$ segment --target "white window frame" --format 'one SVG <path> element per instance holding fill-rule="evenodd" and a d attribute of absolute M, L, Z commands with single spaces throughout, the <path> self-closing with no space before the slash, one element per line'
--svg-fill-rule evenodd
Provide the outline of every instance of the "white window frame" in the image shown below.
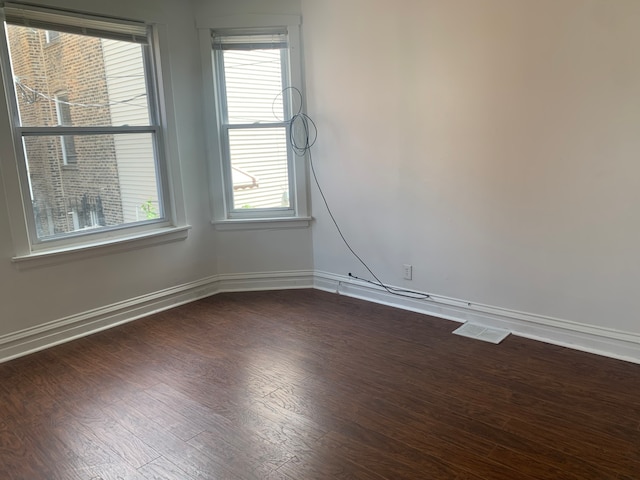
<path fill-rule="evenodd" d="M 293 15 L 233 15 L 198 24 L 203 68 L 203 83 L 206 127 L 211 134 L 207 136 L 210 171 L 210 194 L 213 217 L 212 222 L 218 230 L 308 227 L 311 219 L 309 215 L 307 158 L 295 156 L 288 144 L 290 187 L 290 208 L 236 209 L 232 208 L 233 185 L 231 181 L 231 164 L 223 139 L 225 124 L 220 106 L 221 88 L 216 71 L 216 54 L 212 46 L 212 35 L 214 31 L 229 35 L 251 32 L 262 33 L 277 30 L 286 31 L 288 38 L 288 81 L 283 87 L 294 87 L 304 93 L 303 86 L 300 29 L 300 17 Z M 303 110 L 305 105 L 303 97 Z"/>
<path fill-rule="evenodd" d="M 89 256 L 185 239 L 190 228 L 187 224 L 182 194 L 176 144 L 175 123 L 170 96 L 171 82 L 169 73 L 158 66 L 169 64 L 166 26 L 145 23 L 16 4 L 6 3 L 0 10 L 0 24 L 3 31 L 0 35 L 0 61 L 6 102 L 0 101 L 0 153 L 0 172 L 4 180 L 15 254 L 12 260 L 17 263 L 27 262 L 31 266 L 63 261 L 70 257 Z M 148 73 L 147 89 L 150 100 L 150 126 L 84 127 L 55 126 L 51 127 L 21 127 L 11 69 L 8 45 L 4 30 L 5 8 L 11 9 L 13 18 L 20 11 L 36 28 L 75 31 L 79 28 L 85 28 L 95 34 L 113 32 L 127 34 L 128 30 L 139 31 L 143 26 L 147 37 L 145 60 Z M 28 167 L 22 145 L 22 138 L 26 135 L 71 135 L 79 134 L 151 133 L 154 138 L 159 196 L 162 203 L 162 218 L 97 229 L 74 232 L 50 239 L 37 239 L 34 215 L 32 207 Z M 12 138 L 6 138 L 6 132 L 11 132 Z"/>

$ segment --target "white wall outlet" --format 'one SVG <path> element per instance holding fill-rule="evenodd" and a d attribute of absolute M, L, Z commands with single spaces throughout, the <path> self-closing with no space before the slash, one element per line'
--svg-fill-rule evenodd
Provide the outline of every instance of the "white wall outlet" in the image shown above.
<path fill-rule="evenodd" d="M 403 266 L 403 278 L 407 280 L 412 280 L 412 266 L 413 265 L 405 264 Z"/>

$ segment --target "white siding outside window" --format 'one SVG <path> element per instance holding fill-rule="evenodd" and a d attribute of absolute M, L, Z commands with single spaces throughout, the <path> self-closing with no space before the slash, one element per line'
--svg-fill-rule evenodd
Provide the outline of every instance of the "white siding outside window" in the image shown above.
<path fill-rule="evenodd" d="M 149 123 L 149 114 L 146 104 L 146 90 L 144 64 L 141 51 L 136 45 L 103 38 L 102 44 L 107 86 L 111 103 L 110 112 L 113 125 L 135 124 L 140 125 Z M 114 140 L 120 185 L 120 190 L 124 222 L 136 222 L 147 219 L 159 214 L 160 208 L 156 168 L 154 158 L 153 145 L 149 142 L 140 142 L 133 136 L 116 136 Z"/>

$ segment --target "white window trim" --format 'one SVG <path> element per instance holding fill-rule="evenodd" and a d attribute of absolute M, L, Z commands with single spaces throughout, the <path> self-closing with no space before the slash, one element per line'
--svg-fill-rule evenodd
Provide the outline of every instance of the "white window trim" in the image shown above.
<path fill-rule="evenodd" d="M 163 191 L 165 207 L 165 218 L 161 221 L 129 226 L 81 235 L 72 235 L 68 237 L 40 243 L 33 242 L 30 237 L 31 231 L 35 231 L 26 212 L 31 206 L 25 201 L 31 196 L 23 192 L 29 185 L 26 169 L 19 166 L 22 147 L 19 123 L 12 116 L 16 108 L 11 109 L 8 102 L 15 102 L 11 72 L 2 71 L 4 88 L 0 93 L 0 121 L 0 178 L 3 182 L 14 250 L 13 263 L 28 263 L 33 266 L 50 264 L 114 252 L 185 239 L 191 227 L 187 224 L 178 153 L 175 114 L 173 107 L 171 81 L 167 27 L 163 24 L 153 24 L 151 29 L 154 83 L 158 121 L 158 129 L 163 133 L 157 137 L 158 156 L 162 159 L 158 163 L 158 168 L 163 170 L 163 181 L 159 186 Z M 0 37 L 0 53 L 3 65 L 10 65 L 4 33 Z M 0 8 L 0 28 L 4 28 L 5 15 Z M 64 127 L 60 127 L 60 133 L 64 133 Z M 113 20 L 103 17 L 108 23 Z"/>
<path fill-rule="evenodd" d="M 205 114 L 205 126 L 211 134 L 207 135 L 207 148 L 210 171 L 210 195 L 213 217 L 212 222 L 217 230 L 238 230 L 260 228 L 294 228 L 309 227 L 311 219 L 309 214 L 307 158 L 293 155 L 292 168 L 293 185 L 290 193 L 294 215 L 275 217 L 274 210 L 268 209 L 249 212 L 242 218 L 230 217 L 226 187 L 224 179 L 226 166 L 219 134 L 221 127 L 220 110 L 216 103 L 216 80 L 214 70 L 214 53 L 212 49 L 211 32 L 215 30 L 286 28 L 289 42 L 289 62 L 291 85 L 303 92 L 302 64 L 300 31 L 301 17 L 294 15 L 233 15 L 215 18 L 211 21 L 199 19 L 198 24 L 202 64 Z"/>
<path fill-rule="evenodd" d="M 304 228 L 309 227 L 312 217 L 304 217 L 296 216 L 294 217 L 264 218 L 253 218 L 249 219 L 245 218 L 237 219 L 239 218 L 228 219 L 221 221 L 211 221 L 215 229 L 221 231 L 244 230 L 269 229 Z"/>
<path fill-rule="evenodd" d="M 140 233 L 121 236 L 111 239 L 105 239 L 84 243 L 80 245 L 69 247 L 62 247 L 40 252 L 35 252 L 25 255 L 17 255 L 12 258 L 12 262 L 22 270 L 52 265 L 126 251 L 187 239 L 190 226 L 171 227 Z"/>

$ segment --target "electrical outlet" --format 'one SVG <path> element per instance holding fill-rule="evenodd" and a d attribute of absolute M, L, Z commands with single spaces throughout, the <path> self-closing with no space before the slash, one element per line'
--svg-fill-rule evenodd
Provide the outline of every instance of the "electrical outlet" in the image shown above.
<path fill-rule="evenodd" d="M 406 280 L 412 280 L 412 265 L 406 264 L 404 264 L 403 267 L 403 278 Z"/>

